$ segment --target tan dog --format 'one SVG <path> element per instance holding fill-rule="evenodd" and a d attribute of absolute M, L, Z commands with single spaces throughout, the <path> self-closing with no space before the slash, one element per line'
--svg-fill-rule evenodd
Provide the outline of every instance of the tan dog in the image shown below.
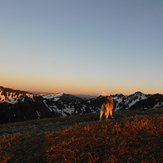
<path fill-rule="evenodd" d="M 106 120 L 107 120 L 109 115 L 112 117 L 110 118 L 113 118 L 112 113 L 114 106 L 114 102 L 111 96 L 108 96 L 107 99 L 107 101 L 102 104 L 100 112 L 100 117 L 99 121 L 101 121 L 103 114 L 105 113 Z"/>

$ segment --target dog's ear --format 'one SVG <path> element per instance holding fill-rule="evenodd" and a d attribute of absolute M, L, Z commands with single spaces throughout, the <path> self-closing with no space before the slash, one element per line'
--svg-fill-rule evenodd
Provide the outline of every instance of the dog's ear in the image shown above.
<path fill-rule="evenodd" d="M 107 100 L 110 100 L 111 98 L 111 96 L 107 96 Z"/>

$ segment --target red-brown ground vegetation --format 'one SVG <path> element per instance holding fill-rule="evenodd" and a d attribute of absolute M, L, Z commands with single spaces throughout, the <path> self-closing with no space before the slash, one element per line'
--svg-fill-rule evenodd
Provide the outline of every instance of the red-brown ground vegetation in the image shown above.
<path fill-rule="evenodd" d="M 163 114 L 157 114 L 155 115 L 149 115 L 129 117 L 127 118 L 110 119 L 106 121 L 86 123 L 82 123 L 72 126 L 71 126 L 64 130 L 56 131 L 45 131 L 39 135 L 29 132 L 17 133 L 10 135 L 0 137 L 0 163 L 19 163 L 28 162 L 32 163 L 36 162 L 59 163 L 78 163 L 82 162 L 97 163 L 101 162 L 108 163 L 122 163 L 126 162 L 137 163 L 159 163 L 163 162 L 163 118 Z"/>

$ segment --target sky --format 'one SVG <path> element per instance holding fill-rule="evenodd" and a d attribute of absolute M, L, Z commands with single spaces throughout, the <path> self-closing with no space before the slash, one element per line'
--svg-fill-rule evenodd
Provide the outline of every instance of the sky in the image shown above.
<path fill-rule="evenodd" d="M 127 95 L 139 91 L 146 93 L 163 93 L 163 1 L 161 0 L 68 0 L 0 0 L 0 86 L 29 91 L 55 92 L 63 92 L 73 94 L 88 94 L 92 95 L 99 94 L 104 91 L 109 94 L 123 93 Z"/>

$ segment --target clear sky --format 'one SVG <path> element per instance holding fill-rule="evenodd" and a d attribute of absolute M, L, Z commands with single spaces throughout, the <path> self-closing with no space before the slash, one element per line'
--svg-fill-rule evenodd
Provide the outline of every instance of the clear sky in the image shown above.
<path fill-rule="evenodd" d="M 109 94 L 122 93 L 127 95 L 139 91 L 146 93 L 163 93 L 163 0 L 0 0 L 0 85 L 17 89 L 32 91 L 62 92 L 76 94 L 98 94 L 103 91 Z"/>

